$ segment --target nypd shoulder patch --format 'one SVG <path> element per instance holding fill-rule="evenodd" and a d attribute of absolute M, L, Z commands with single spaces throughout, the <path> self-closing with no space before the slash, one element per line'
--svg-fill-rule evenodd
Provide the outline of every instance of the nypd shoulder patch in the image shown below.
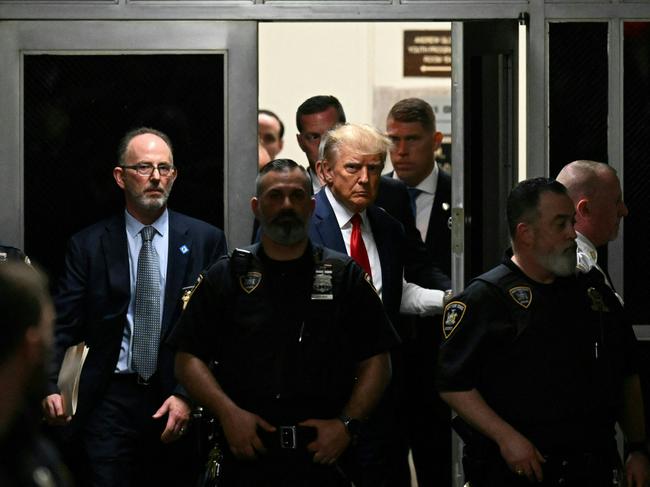
<path fill-rule="evenodd" d="M 533 297 L 531 288 L 526 286 L 517 286 L 509 289 L 509 293 L 516 303 L 526 309 L 530 306 Z"/>
<path fill-rule="evenodd" d="M 240 287 L 248 294 L 252 293 L 258 286 L 262 279 L 262 273 L 250 271 L 243 275 L 239 277 Z"/>
<path fill-rule="evenodd" d="M 444 337 L 445 339 L 449 338 L 461 321 L 467 308 L 465 304 L 459 301 L 451 301 L 445 308 L 442 324 Z"/>

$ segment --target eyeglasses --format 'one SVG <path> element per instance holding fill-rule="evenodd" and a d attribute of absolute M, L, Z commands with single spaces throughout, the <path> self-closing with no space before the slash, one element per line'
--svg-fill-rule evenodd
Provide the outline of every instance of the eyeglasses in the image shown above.
<path fill-rule="evenodd" d="M 176 169 L 173 165 L 166 163 L 162 163 L 156 166 L 152 164 L 146 163 L 139 163 L 132 165 L 121 165 L 122 168 L 135 170 L 139 175 L 144 176 L 150 177 L 155 169 L 157 169 L 161 177 L 166 177 L 173 173 Z"/>

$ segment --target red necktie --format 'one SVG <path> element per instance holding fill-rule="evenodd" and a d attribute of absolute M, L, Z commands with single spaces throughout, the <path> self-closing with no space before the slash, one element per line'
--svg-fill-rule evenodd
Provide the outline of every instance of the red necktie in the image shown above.
<path fill-rule="evenodd" d="M 372 273 L 366 248 L 363 240 L 361 228 L 361 216 L 357 213 L 351 218 L 352 226 L 352 230 L 350 244 L 350 255 L 366 272 L 371 277 Z"/>

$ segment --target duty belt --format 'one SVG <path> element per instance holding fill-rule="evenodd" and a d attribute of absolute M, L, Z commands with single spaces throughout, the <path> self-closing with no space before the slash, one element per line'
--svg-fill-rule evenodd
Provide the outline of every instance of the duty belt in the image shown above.
<path fill-rule="evenodd" d="M 312 427 L 293 425 L 284 425 L 277 427 L 275 432 L 259 431 L 257 432 L 266 448 L 272 450 L 304 450 L 308 444 L 316 438 L 317 434 L 316 429 Z"/>

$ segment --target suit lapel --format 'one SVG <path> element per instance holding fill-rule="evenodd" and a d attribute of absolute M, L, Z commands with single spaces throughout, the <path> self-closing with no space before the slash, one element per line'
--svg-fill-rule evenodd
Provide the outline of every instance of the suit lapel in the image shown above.
<path fill-rule="evenodd" d="M 447 228 L 447 222 L 450 216 L 451 201 L 450 184 L 442 180 L 449 177 L 440 170 L 438 175 L 438 179 L 435 196 L 433 203 L 425 242 L 428 248 L 432 247 L 434 239 L 447 238 L 438 234 L 441 228 Z M 448 205 L 447 210 L 443 209 L 445 203 Z"/>
<path fill-rule="evenodd" d="M 165 300 L 161 327 L 162 331 L 161 335 L 164 337 L 171 328 L 170 323 L 171 318 L 180 298 L 180 291 L 183 285 L 187 267 L 193 250 L 192 245 L 192 237 L 187 226 L 183 225 L 175 212 L 169 211 L 169 225 L 168 260 L 166 277 Z M 184 245 L 189 251 L 180 251 Z"/>
<path fill-rule="evenodd" d="M 316 207 L 312 222 L 312 228 L 316 234 L 312 236 L 315 241 L 320 242 L 322 246 L 327 247 L 342 253 L 347 254 L 346 248 L 337 219 L 326 195 L 323 189 L 316 196 Z"/>
<path fill-rule="evenodd" d="M 381 221 L 382 211 L 373 204 L 367 208 L 367 213 L 375 242 L 379 256 L 381 269 L 382 283 L 383 288 L 382 293 L 383 296 L 389 296 L 392 291 L 391 287 L 392 277 L 391 255 L 395 252 L 392 251 L 392 245 L 390 236 L 386 234 L 384 226 Z"/>
<path fill-rule="evenodd" d="M 102 250 L 105 258 L 105 264 L 107 271 L 110 292 L 116 295 L 117 301 L 122 301 L 126 307 L 128 307 L 130 292 L 130 280 L 128 248 L 124 215 L 120 214 L 111 219 L 107 224 L 105 233 L 101 237 Z"/>

